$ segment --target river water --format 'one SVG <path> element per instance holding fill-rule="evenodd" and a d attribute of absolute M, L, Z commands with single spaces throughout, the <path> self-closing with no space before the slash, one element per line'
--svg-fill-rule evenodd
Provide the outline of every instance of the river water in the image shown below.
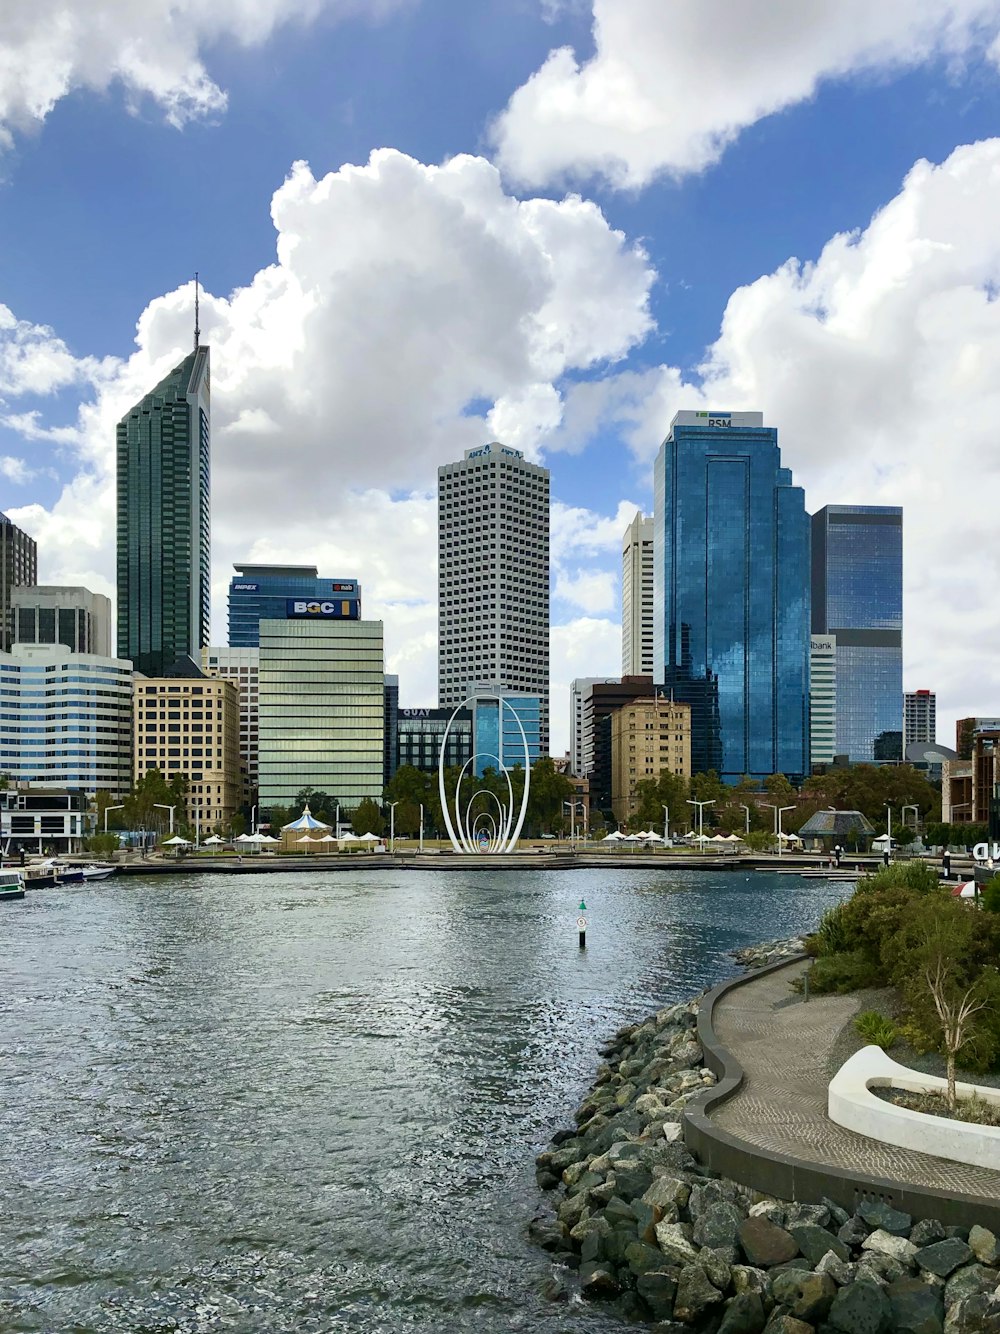
<path fill-rule="evenodd" d="M 730 949 L 810 927 L 845 886 L 766 874 L 632 871 L 280 873 L 114 880 L 99 886 L 40 891 L 0 913 L 0 1332 L 223 1331 L 541 1331 L 545 1334 L 600 1334 L 623 1327 L 600 1307 L 546 1304 L 537 1293 L 549 1267 L 523 1236 L 537 1205 L 533 1157 L 571 1116 L 599 1065 L 598 1045 L 618 1027 L 734 973 Z M 578 950 L 576 926 L 581 898 L 587 904 L 588 948 Z"/>

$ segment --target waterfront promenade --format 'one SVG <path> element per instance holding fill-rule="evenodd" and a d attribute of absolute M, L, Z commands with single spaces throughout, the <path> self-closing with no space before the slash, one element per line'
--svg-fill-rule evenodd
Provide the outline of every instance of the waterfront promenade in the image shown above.
<path fill-rule="evenodd" d="M 1000 1198 L 1000 1173 L 882 1144 L 832 1123 L 826 1113 L 830 1056 L 842 1031 L 860 1009 L 858 995 L 824 995 L 806 1000 L 789 989 L 792 981 L 803 974 L 808 964 L 802 961 L 767 972 L 721 995 L 712 1007 L 711 1026 L 718 1045 L 738 1061 L 744 1076 L 735 1095 L 708 1112 L 711 1127 L 762 1160 L 771 1157 L 842 1176 L 850 1182 L 880 1181 L 884 1186 L 919 1187 L 954 1199 L 981 1200 L 994 1211 Z"/>

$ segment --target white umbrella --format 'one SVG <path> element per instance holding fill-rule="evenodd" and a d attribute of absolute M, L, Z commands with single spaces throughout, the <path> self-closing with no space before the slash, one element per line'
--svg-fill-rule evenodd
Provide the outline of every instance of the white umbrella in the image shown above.
<path fill-rule="evenodd" d="M 357 835 L 358 841 L 365 842 L 380 842 L 381 840 L 378 835 L 370 832 L 367 832 L 358 837 Z"/>
<path fill-rule="evenodd" d="M 606 835 L 601 841 L 604 842 L 615 842 L 622 841 L 626 836 L 619 831 L 615 830 Z"/>
<path fill-rule="evenodd" d="M 234 843 L 251 843 L 255 841 L 254 836 L 244 833 L 235 837 Z"/>
<path fill-rule="evenodd" d="M 274 844 L 279 844 L 281 840 L 272 836 L 264 834 L 258 834 L 257 837 L 261 843 Z"/>
<path fill-rule="evenodd" d="M 718 834 L 712 837 L 708 840 L 717 843 L 721 843 L 728 842 L 727 837 L 720 834 Z"/>
<path fill-rule="evenodd" d="M 176 835 L 164 841 L 164 846 L 175 846 L 173 847 L 187 846 L 191 846 L 191 841 L 184 838 L 179 835 Z"/>
<path fill-rule="evenodd" d="M 222 844 L 226 841 L 219 836 L 214 834 L 204 840 L 204 845 L 215 844 Z"/>
<path fill-rule="evenodd" d="M 650 830 L 640 836 L 650 842 L 664 842 L 663 837 L 654 831 Z"/>
<path fill-rule="evenodd" d="M 358 836 L 349 831 L 339 835 L 338 841 L 343 842 L 355 842 L 360 841 Z"/>
<path fill-rule="evenodd" d="M 743 842 L 743 838 L 741 836 L 734 833 L 727 836 L 725 841 L 739 843 Z"/>
<path fill-rule="evenodd" d="M 334 843 L 338 841 L 332 833 L 328 833 L 312 841 L 322 843 Z"/>
<path fill-rule="evenodd" d="M 320 840 L 314 840 L 309 834 L 305 834 L 296 840 L 297 843 L 302 844 L 307 844 L 311 845 Z"/>

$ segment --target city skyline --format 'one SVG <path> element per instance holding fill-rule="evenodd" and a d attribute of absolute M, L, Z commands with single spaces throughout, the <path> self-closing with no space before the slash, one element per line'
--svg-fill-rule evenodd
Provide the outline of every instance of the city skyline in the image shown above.
<path fill-rule="evenodd" d="M 215 644 L 224 637 L 227 565 L 241 559 L 352 571 L 366 588 L 365 614 L 385 621 L 387 662 L 414 706 L 432 699 L 436 676 L 433 519 L 435 467 L 495 438 L 551 469 L 553 749 L 564 745 L 570 679 L 619 671 L 620 536 L 634 512 L 651 510 L 650 464 L 675 409 L 763 410 L 814 510 L 826 504 L 898 504 L 907 510 L 905 683 L 933 682 L 943 730 L 957 717 L 993 712 L 991 670 L 1000 639 L 991 624 L 960 654 L 950 651 L 995 583 L 987 517 L 967 512 L 964 478 L 992 474 L 999 240 L 981 221 L 996 213 L 1000 82 L 990 53 L 1000 20 L 988 4 L 973 23 L 958 2 L 874 10 L 860 26 L 832 7 L 803 24 L 752 22 L 734 5 L 727 25 L 679 24 L 671 7 L 643 20 L 639 1 L 477 7 L 380 4 L 361 18 L 331 1 L 267 0 L 268 19 L 251 30 L 194 2 L 185 24 L 171 7 L 88 8 L 99 50 L 83 52 L 83 29 L 57 35 L 17 0 L 17 30 L 0 21 L 22 79 L 0 88 L 0 400 L 0 506 L 45 549 L 42 583 L 113 590 L 113 426 L 190 348 L 196 268 L 208 277 L 200 321 L 213 350 Z M 588 118 L 613 69 L 622 74 L 607 123 Z M 969 530 L 987 560 L 962 561 Z M 685 94 L 692 70 L 700 70 L 698 97 Z"/>

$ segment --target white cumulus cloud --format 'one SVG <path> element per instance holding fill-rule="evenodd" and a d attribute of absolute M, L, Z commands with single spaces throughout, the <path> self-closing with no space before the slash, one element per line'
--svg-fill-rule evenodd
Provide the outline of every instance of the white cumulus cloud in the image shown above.
<path fill-rule="evenodd" d="M 206 49 L 225 40 L 246 47 L 263 44 L 277 27 L 290 22 L 311 23 L 323 17 L 366 16 L 378 18 L 403 0 L 4 0 L 0 7 L 0 148 L 11 141 L 13 132 L 41 124 L 59 100 L 78 88 L 101 92 L 119 83 L 132 103 L 151 98 L 173 126 L 223 112 L 227 95 L 211 78 L 201 56 Z"/>
<path fill-rule="evenodd" d="M 998 63 L 1000 22 L 999 0 L 808 0 L 592 0 L 594 53 L 582 61 L 569 46 L 552 51 L 541 68 L 514 94 L 491 130 L 501 166 L 515 179 L 533 187 L 564 179 L 599 175 L 620 187 L 641 187 L 662 172 L 678 176 L 710 166 L 747 125 L 813 96 L 822 82 L 866 71 L 895 71 L 939 57 L 955 60 L 975 52 Z"/>
<path fill-rule="evenodd" d="M 326 573 L 356 575 L 364 582 L 366 615 L 385 615 L 390 670 L 399 670 L 405 703 L 432 704 L 436 695 L 436 468 L 497 435 L 533 450 L 561 413 L 561 377 L 616 362 L 649 330 L 648 295 L 654 276 L 643 251 L 611 228 L 596 205 L 579 200 L 516 199 L 504 191 L 497 169 L 483 158 L 459 157 L 442 166 L 426 166 L 396 151 L 380 150 L 363 166 L 348 166 L 317 180 L 304 163 L 296 164 L 272 200 L 277 260 L 229 295 L 203 294 L 200 327 L 212 354 L 214 623 L 216 638 L 225 633 L 224 595 L 234 560 L 318 563 Z M 57 437 L 77 469 L 54 504 L 10 511 L 39 541 L 41 578 L 55 582 L 68 570 L 102 588 L 113 578 L 115 424 L 189 350 L 193 321 L 191 284 L 153 300 L 137 320 L 136 352 L 123 362 L 76 358 L 53 333 L 7 318 L 7 339 L 0 323 L 0 374 L 6 395 L 52 392 L 82 378 L 92 386 L 77 423 Z M 37 407 L 3 417 L 27 441 L 54 438 Z M 598 540 L 593 532 L 572 541 L 587 550 Z"/>
<path fill-rule="evenodd" d="M 675 368 L 665 366 L 602 380 L 590 420 L 618 424 L 639 461 L 649 464 L 677 408 L 761 409 L 766 423 L 778 427 L 783 459 L 804 487 L 810 512 L 828 503 L 901 504 L 904 508 L 905 592 L 904 647 L 907 687 L 937 690 L 940 739 L 948 744 L 954 717 L 995 712 L 1000 697 L 1000 623 L 993 610 L 1000 579 L 1000 550 L 991 498 L 1000 486 L 1000 257 L 1000 138 L 958 148 L 942 164 L 916 163 L 899 192 L 861 231 L 832 237 L 814 262 L 791 261 L 733 293 L 697 382 L 685 384 Z"/>

